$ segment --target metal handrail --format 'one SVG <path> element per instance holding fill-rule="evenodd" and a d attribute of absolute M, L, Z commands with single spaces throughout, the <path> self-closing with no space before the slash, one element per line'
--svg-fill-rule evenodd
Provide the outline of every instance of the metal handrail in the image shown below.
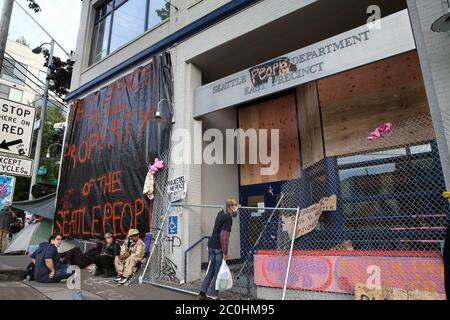
<path fill-rule="evenodd" d="M 178 204 L 172 203 L 173 208 L 174 207 L 189 207 L 208 208 L 214 208 L 223 209 L 224 207 L 225 206 L 211 205 L 196 205 L 180 203 Z M 275 208 L 271 207 L 249 207 L 243 206 L 239 208 L 241 209 L 260 210 L 272 210 Z M 295 211 L 299 208 L 277 208 L 278 211 Z"/>
<path fill-rule="evenodd" d="M 184 279 L 185 283 L 187 279 L 187 256 L 188 252 L 198 245 L 199 244 L 205 239 L 209 239 L 211 237 L 209 236 L 205 236 L 203 237 L 192 245 L 186 250 L 185 249 L 184 258 Z"/>

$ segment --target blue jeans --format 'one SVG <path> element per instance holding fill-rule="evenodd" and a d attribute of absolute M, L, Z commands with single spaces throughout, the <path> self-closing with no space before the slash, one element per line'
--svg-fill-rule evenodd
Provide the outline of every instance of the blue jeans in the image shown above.
<path fill-rule="evenodd" d="M 62 265 L 64 266 L 56 270 L 54 278 L 54 281 L 57 282 L 61 281 L 61 280 L 69 278 L 73 273 L 72 272 L 68 272 L 68 269 L 70 265 Z"/>
<path fill-rule="evenodd" d="M 209 286 L 210 286 L 212 282 L 213 287 L 213 291 L 212 289 L 213 296 L 218 297 L 218 290 L 215 289 L 215 285 L 216 279 L 220 269 L 222 263 L 223 257 L 222 251 L 218 249 L 212 249 L 208 248 L 209 262 L 209 267 L 208 272 L 204 280 L 201 288 L 201 292 L 207 294 Z"/>

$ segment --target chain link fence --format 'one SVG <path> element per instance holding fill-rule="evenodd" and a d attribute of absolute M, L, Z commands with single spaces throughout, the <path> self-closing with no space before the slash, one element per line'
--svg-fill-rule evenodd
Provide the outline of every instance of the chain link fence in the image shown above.
<path fill-rule="evenodd" d="M 357 153 L 327 157 L 296 174 L 282 185 L 276 208 L 241 208 L 234 224 L 239 224 L 230 240 L 231 251 L 228 263 L 233 275 L 234 287 L 220 294 L 224 299 L 354 299 L 360 286 L 365 287 L 371 280 L 375 287 L 400 289 L 406 295 L 424 297 L 428 293 L 444 295 L 443 267 L 441 255 L 449 211 L 449 204 L 442 196 L 445 186 L 439 154 L 430 116 L 420 113 L 396 125 L 391 134 L 370 142 L 363 136 L 356 146 Z M 158 177 L 151 230 L 155 240 L 149 262 L 139 273 L 140 282 L 156 284 L 193 293 L 198 293 L 207 268 L 206 244 L 211 230 L 204 226 L 198 239 L 177 248 L 184 253 L 175 255 L 173 242 L 167 234 L 169 215 L 197 215 L 200 220 L 213 221 L 221 206 L 171 205 L 165 195 L 168 170 Z M 323 203 L 335 197 L 335 208 L 325 208 Z"/>
<path fill-rule="evenodd" d="M 420 114 L 395 125 L 391 134 L 371 142 L 363 138 L 353 147 L 364 150 L 357 153 L 334 157 L 328 157 L 297 174 L 296 178 L 285 183 L 282 188 L 285 199 L 281 206 L 297 204 L 303 209 L 317 203 L 324 197 L 337 195 L 337 207 L 335 211 L 323 211 L 314 230 L 297 238 L 294 244 L 292 265 L 290 271 L 287 299 L 353 299 L 358 284 L 365 288 L 368 279 L 372 279 L 377 287 L 400 289 L 406 292 L 403 297 L 419 292 L 422 298 L 427 296 L 440 297 L 432 294 L 444 294 L 443 266 L 441 255 L 449 211 L 449 204 L 442 196 L 445 186 L 437 145 L 435 140 L 430 115 Z M 302 209 L 300 218 L 306 214 Z"/>

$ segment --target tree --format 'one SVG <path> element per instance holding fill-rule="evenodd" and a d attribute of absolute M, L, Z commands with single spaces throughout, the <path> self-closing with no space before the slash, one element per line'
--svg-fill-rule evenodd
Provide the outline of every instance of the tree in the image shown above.
<path fill-rule="evenodd" d="M 29 47 L 30 47 L 30 45 L 27 41 L 22 35 L 20 38 L 16 39 L 16 42 L 26 46 Z"/>
<path fill-rule="evenodd" d="M 166 19 L 169 18 L 170 14 L 170 3 L 168 2 L 166 2 L 164 8 L 156 9 L 156 10 L 157 15 L 161 18 L 161 22 L 162 21 Z"/>
<path fill-rule="evenodd" d="M 51 75 L 49 76 L 49 80 L 53 80 L 50 83 L 49 89 L 54 92 L 61 96 L 65 96 L 69 91 L 74 62 L 68 58 L 66 61 L 62 61 L 59 57 L 54 56 L 53 58 Z M 49 51 L 44 49 L 44 55 L 46 60 L 44 64 L 45 67 L 48 67 Z"/>
<path fill-rule="evenodd" d="M 41 154 L 41 166 L 47 167 L 47 173 L 38 177 L 38 184 L 43 184 L 52 187 L 52 191 L 56 191 L 56 187 L 53 183 L 58 179 L 59 169 L 59 165 L 55 163 L 58 161 L 62 151 L 60 146 L 53 146 L 50 150 L 50 152 L 52 159 L 48 160 L 45 157 L 48 149 L 51 144 L 56 143 L 62 144 L 61 136 L 56 142 L 53 126 L 56 123 L 65 122 L 65 117 L 63 113 L 59 108 L 55 107 L 50 105 L 46 112 L 46 118 L 42 143 Z M 16 184 L 14 196 L 14 201 L 28 200 L 30 184 L 31 178 L 25 177 L 16 177 Z M 35 146 L 37 138 L 37 129 L 34 134 L 32 150 L 35 150 Z M 37 115 L 40 115 L 40 106 L 37 111 Z M 33 153 L 30 157 L 34 157 Z"/>
<path fill-rule="evenodd" d="M 37 13 L 41 11 L 41 9 L 39 5 L 37 4 L 35 0 L 27 0 L 28 2 L 28 4 L 29 8 L 33 10 Z"/>

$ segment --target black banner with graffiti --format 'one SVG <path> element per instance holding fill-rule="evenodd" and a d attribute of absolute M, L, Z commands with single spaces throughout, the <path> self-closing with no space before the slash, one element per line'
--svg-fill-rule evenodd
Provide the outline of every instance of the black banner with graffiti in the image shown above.
<path fill-rule="evenodd" d="M 55 225 L 54 232 L 61 233 L 65 239 L 84 239 L 101 238 L 107 231 L 119 238 L 124 238 L 130 228 L 138 228 L 142 234 L 148 231 L 151 220 L 151 203 L 143 191 L 144 182 L 150 164 L 168 148 L 170 140 L 173 89 L 170 57 L 167 52 L 153 58 L 152 62 L 145 66 L 137 68 L 132 73 L 73 103 L 69 115 L 55 217 Z"/>

